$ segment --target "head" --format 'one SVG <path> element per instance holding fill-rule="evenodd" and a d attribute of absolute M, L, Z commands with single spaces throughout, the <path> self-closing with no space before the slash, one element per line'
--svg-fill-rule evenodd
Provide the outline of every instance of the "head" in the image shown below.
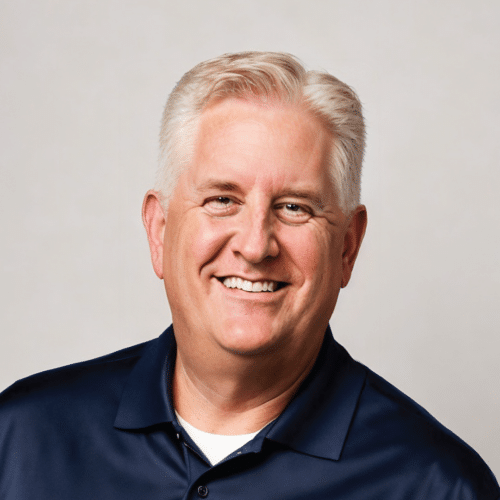
<path fill-rule="evenodd" d="M 304 108 L 317 118 L 330 133 L 329 172 L 334 184 L 339 205 L 345 213 L 349 213 L 359 205 L 361 172 L 365 141 L 365 131 L 361 103 L 351 88 L 330 74 L 317 71 L 307 71 L 295 57 L 287 53 L 264 52 L 245 52 L 234 54 L 228 54 L 199 64 L 183 76 L 170 95 L 163 114 L 160 136 L 160 156 L 155 188 L 162 196 L 163 207 L 167 207 L 180 174 L 192 159 L 201 113 L 214 103 L 230 98 L 248 99 L 292 105 Z"/>
<path fill-rule="evenodd" d="M 366 228 L 366 209 L 359 203 L 359 173 L 363 148 L 363 125 L 359 101 L 348 87 L 329 75 L 305 71 L 290 55 L 250 53 L 223 57 L 197 66 L 180 81 L 168 102 L 162 128 L 162 163 L 156 191 L 149 191 L 144 201 L 143 216 L 148 235 L 155 272 L 164 282 L 171 309 L 180 360 L 190 359 L 196 366 L 219 353 L 246 357 L 263 356 L 303 368 L 317 353 L 340 290 L 348 282 Z"/>

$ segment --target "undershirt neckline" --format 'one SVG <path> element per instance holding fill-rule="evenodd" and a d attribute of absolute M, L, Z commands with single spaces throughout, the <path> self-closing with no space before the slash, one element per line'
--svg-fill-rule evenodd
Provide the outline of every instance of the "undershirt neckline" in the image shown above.
<path fill-rule="evenodd" d="M 209 433 L 198 429 L 187 422 L 175 411 L 176 416 L 180 424 L 186 431 L 196 444 L 209 460 L 211 465 L 215 465 L 254 438 L 267 424 L 255 432 L 237 435 L 222 435 Z"/>

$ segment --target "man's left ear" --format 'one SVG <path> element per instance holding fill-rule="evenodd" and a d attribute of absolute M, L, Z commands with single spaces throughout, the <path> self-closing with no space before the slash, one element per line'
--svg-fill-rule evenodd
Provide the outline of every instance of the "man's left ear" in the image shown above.
<path fill-rule="evenodd" d="M 349 217 L 348 226 L 344 238 L 344 245 L 342 257 L 342 278 L 341 287 L 344 288 L 349 282 L 354 264 L 360 248 L 367 226 L 367 213 L 365 205 L 359 205 L 352 213 Z"/>
<path fill-rule="evenodd" d="M 154 270 L 157 276 L 163 280 L 163 251 L 165 227 L 166 223 L 165 216 L 160 200 L 160 194 L 153 190 L 149 190 L 145 196 L 142 209 L 142 218 L 147 234 L 150 250 L 151 258 Z"/>

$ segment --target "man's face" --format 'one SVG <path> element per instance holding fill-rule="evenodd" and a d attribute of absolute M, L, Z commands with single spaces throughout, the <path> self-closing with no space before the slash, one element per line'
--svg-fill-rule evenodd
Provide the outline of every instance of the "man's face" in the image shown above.
<path fill-rule="evenodd" d="M 331 137 L 318 120 L 298 107 L 273 106 L 235 99 L 229 99 L 210 107 L 202 114 L 192 162 L 181 175 L 170 202 L 165 225 L 162 230 L 163 242 L 162 255 L 153 258 L 157 274 L 164 279 L 179 348 L 183 345 L 202 354 L 218 349 L 242 355 L 252 355 L 276 349 L 306 354 L 309 346 L 320 343 L 336 302 L 342 282 L 347 283 L 364 230 L 364 207 L 351 218 L 346 217 L 338 207 L 334 188 L 328 174 L 328 155 L 331 145 Z"/>

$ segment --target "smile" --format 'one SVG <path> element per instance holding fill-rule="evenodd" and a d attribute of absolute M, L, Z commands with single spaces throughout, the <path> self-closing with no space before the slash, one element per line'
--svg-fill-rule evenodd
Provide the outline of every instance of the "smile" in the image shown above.
<path fill-rule="evenodd" d="M 237 277 L 224 277 L 222 278 L 217 278 L 225 287 L 230 288 L 234 288 L 242 290 L 248 292 L 258 293 L 259 292 L 273 292 L 278 290 L 282 288 L 288 284 L 284 282 L 268 281 L 256 281 L 254 282 Z"/>

